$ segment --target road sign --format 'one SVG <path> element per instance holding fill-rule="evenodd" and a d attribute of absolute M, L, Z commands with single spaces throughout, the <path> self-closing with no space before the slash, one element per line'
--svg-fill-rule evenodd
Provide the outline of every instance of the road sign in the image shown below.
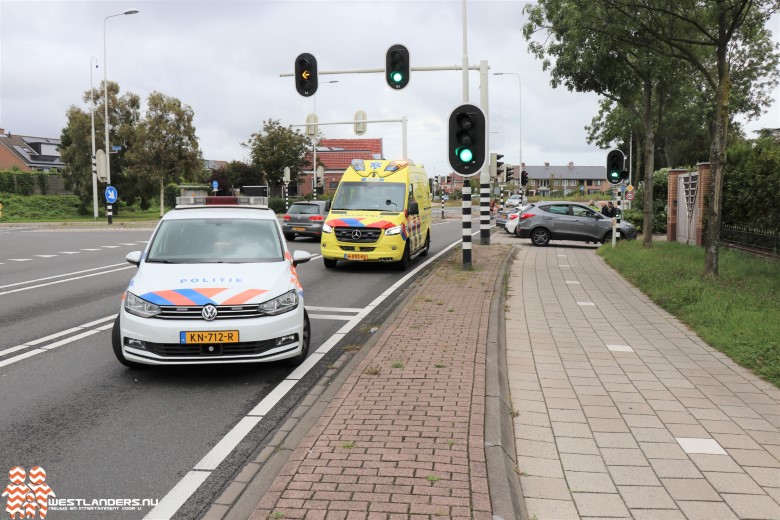
<path fill-rule="evenodd" d="M 626 188 L 626 190 L 630 192 L 634 190 L 634 189 L 633 185 L 629 184 Z"/>
<path fill-rule="evenodd" d="M 105 192 L 105 198 L 108 204 L 112 204 L 116 202 L 118 197 L 117 189 L 110 185 L 106 187 Z"/>
<path fill-rule="evenodd" d="M 120 145 L 112 145 L 111 150 L 112 148 L 112 152 L 117 152 L 121 150 L 122 148 L 122 146 Z"/>
<path fill-rule="evenodd" d="M 306 135 L 310 137 L 316 137 L 318 132 L 318 117 L 315 113 L 311 113 L 307 116 L 306 123 Z"/>
<path fill-rule="evenodd" d="M 284 168 L 283 179 L 284 184 L 288 184 L 291 179 L 290 170 L 289 166 Z"/>
<path fill-rule="evenodd" d="M 367 120 L 367 116 L 366 112 L 362 110 L 358 110 L 354 116 L 354 133 L 359 136 L 361 136 L 365 134 L 367 130 L 367 124 L 365 121 Z"/>
<path fill-rule="evenodd" d="M 631 201 L 634 200 L 634 192 L 632 191 L 627 191 L 625 195 L 626 200 L 627 200 Z"/>
<path fill-rule="evenodd" d="M 212 188 L 212 189 L 216 191 L 218 188 L 218 182 L 217 180 L 213 180 L 211 184 Z"/>

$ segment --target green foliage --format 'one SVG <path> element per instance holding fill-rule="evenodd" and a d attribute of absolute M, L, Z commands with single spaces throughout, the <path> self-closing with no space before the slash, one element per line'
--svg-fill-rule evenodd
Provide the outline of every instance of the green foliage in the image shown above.
<path fill-rule="evenodd" d="M 290 167 L 291 180 L 293 184 L 298 183 L 300 174 L 306 167 L 312 167 L 306 159 L 306 153 L 310 150 L 311 145 L 307 137 L 298 130 L 293 130 L 291 126 L 283 127 L 278 120 L 269 119 L 265 122 L 261 131 L 252 134 L 249 140 L 241 145 L 249 149 L 252 166 L 264 174 L 272 193 L 281 194 L 282 181 L 285 167 Z"/>
<path fill-rule="evenodd" d="M 164 193 L 164 203 L 165 207 L 171 208 L 176 205 L 176 197 L 180 196 L 180 188 L 178 184 L 170 183 L 165 186 Z"/>
<path fill-rule="evenodd" d="M 83 206 L 78 196 L 72 195 L 59 196 L 55 195 L 21 195 L 2 193 L 0 197 L 3 207 L 1 222 L 44 221 L 92 221 L 93 217 L 91 201 L 87 212 L 82 210 Z M 120 200 L 119 204 L 115 205 L 115 210 L 121 207 L 121 216 L 115 211 L 115 221 L 125 218 L 130 218 L 134 220 L 154 220 L 159 218 L 159 212 L 154 209 L 147 211 L 142 210 L 139 203 L 128 205 Z M 105 218 L 105 206 L 99 205 L 99 218 Z"/>
<path fill-rule="evenodd" d="M 0 171 L 0 193 L 15 193 L 14 171 Z"/>
<path fill-rule="evenodd" d="M 47 174 L 39 173 L 37 176 L 38 185 L 40 192 L 42 195 L 46 195 L 48 191 L 48 179 L 46 175 Z"/>
<path fill-rule="evenodd" d="M 617 248 L 600 248 L 599 252 L 608 263 L 653 300 L 693 329 L 704 340 L 736 361 L 780 387 L 780 312 L 780 262 L 761 258 L 737 251 L 723 250 L 719 256 L 719 277 L 703 277 L 701 270 L 705 253 L 703 248 L 674 243 L 656 242 L 653 248 L 643 248 L 641 243 L 636 241 L 622 241 Z"/>
<path fill-rule="evenodd" d="M 653 200 L 653 234 L 666 233 L 667 227 L 667 215 L 668 175 L 669 168 L 664 168 L 654 172 L 652 181 L 653 187 L 652 202 Z M 639 232 L 643 232 L 643 214 L 645 190 L 644 185 L 640 185 L 635 191 L 635 198 L 632 205 L 632 210 L 623 213 L 629 221 L 637 227 Z"/>
<path fill-rule="evenodd" d="M 27 171 L 23 171 L 16 169 L 0 171 L 0 193 L 12 193 L 22 195 L 32 195 L 35 191 L 36 184 L 42 194 L 46 194 L 48 187 L 48 173 Z"/>
<path fill-rule="evenodd" d="M 757 139 L 754 143 L 738 143 L 728 149 L 727 170 L 724 177 L 723 206 L 723 225 L 746 226 L 780 232 L 780 207 L 777 203 L 777 198 L 780 193 L 780 139 L 769 137 Z"/>
<path fill-rule="evenodd" d="M 254 166 L 240 161 L 231 161 L 225 166 L 214 171 L 211 177 L 212 180 L 217 180 L 220 187 L 227 187 L 237 189 L 243 186 L 255 186 L 265 184 L 265 179 L 261 170 Z"/>
<path fill-rule="evenodd" d="M 270 197 L 268 204 L 269 208 L 275 212 L 276 214 L 281 215 L 285 213 L 285 203 L 284 198 L 276 197 Z"/>

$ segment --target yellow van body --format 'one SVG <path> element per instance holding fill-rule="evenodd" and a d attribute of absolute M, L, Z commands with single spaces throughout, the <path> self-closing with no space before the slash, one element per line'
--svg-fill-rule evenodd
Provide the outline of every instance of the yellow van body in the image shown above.
<path fill-rule="evenodd" d="M 423 167 L 407 161 L 369 160 L 355 159 L 343 175 L 336 192 L 323 228 L 321 243 L 321 252 L 326 267 L 334 268 L 339 260 L 367 262 L 392 262 L 402 269 L 406 268 L 411 258 L 427 255 L 430 244 L 431 216 L 431 197 L 427 175 Z"/>

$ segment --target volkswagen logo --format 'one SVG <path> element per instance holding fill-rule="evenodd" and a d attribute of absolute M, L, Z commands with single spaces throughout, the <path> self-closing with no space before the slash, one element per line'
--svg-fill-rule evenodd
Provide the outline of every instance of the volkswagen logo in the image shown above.
<path fill-rule="evenodd" d="M 358 240 L 360 239 L 362 235 L 360 230 L 353 230 L 351 234 L 352 239 L 354 240 Z"/>
<path fill-rule="evenodd" d="M 201 313 L 203 318 L 208 321 L 212 321 L 216 318 L 218 314 L 218 309 L 213 305 L 209 304 L 204 306 Z"/>

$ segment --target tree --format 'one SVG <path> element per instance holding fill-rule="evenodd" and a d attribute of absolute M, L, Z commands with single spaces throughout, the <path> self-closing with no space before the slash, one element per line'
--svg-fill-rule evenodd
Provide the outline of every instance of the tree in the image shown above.
<path fill-rule="evenodd" d="M 723 178 L 731 103 L 741 102 L 759 112 L 768 102 L 767 92 L 777 84 L 780 55 L 765 26 L 768 17 L 780 8 L 780 0 L 661 0 L 600 0 L 613 12 L 628 20 L 631 25 L 648 36 L 655 48 L 664 55 L 692 66 L 702 81 L 703 86 L 711 93 L 712 127 L 712 140 L 710 150 L 711 180 L 704 241 L 705 247 L 704 275 L 717 276 L 722 214 Z M 647 43 L 637 40 L 641 46 Z"/>
<path fill-rule="evenodd" d="M 311 143 L 301 132 L 290 127 L 282 127 L 278 120 L 270 119 L 264 123 L 263 128 L 260 132 L 252 134 L 248 141 L 241 144 L 250 150 L 251 164 L 263 173 L 272 190 L 276 193 L 281 193 L 280 186 L 283 180 L 284 168 L 290 167 L 291 183 L 297 183 L 301 173 L 309 163 L 306 158 L 306 153 L 311 147 Z"/>
<path fill-rule="evenodd" d="M 264 182 L 263 174 L 259 169 L 241 161 L 232 161 L 214 172 L 212 178 L 218 181 L 220 186 L 228 186 L 233 189 L 243 186 L 259 185 Z"/>
<path fill-rule="evenodd" d="M 126 170 L 127 181 L 133 185 L 141 200 L 141 208 L 146 209 L 159 188 L 159 194 L 161 217 L 164 213 L 164 183 L 199 182 L 205 180 L 205 171 L 193 123 L 194 111 L 187 105 L 182 104 L 180 100 L 157 92 L 152 92 L 147 99 L 147 110 L 144 118 L 137 127 L 134 146 L 130 147 L 127 154 L 128 166 Z"/>
<path fill-rule="evenodd" d="M 67 122 L 61 133 L 60 154 L 64 163 L 63 176 L 66 188 L 74 192 L 80 199 L 79 211 L 83 214 L 88 213 L 87 207 L 91 205 L 92 194 L 91 161 L 91 124 L 90 113 L 72 104 L 66 112 Z M 114 82 L 108 82 L 109 104 L 109 132 L 110 144 L 122 146 L 119 152 L 111 154 L 111 182 L 118 190 L 124 200 L 132 203 L 135 195 L 126 185 L 123 174 L 124 156 L 134 140 L 135 130 L 140 114 L 140 97 L 130 92 L 119 98 L 119 85 Z M 105 149 L 104 129 L 104 91 L 102 87 L 92 90 L 95 101 L 95 119 L 96 149 Z M 84 103 L 90 103 L 90 91 L 85 91 L 83 98 Z"/>

